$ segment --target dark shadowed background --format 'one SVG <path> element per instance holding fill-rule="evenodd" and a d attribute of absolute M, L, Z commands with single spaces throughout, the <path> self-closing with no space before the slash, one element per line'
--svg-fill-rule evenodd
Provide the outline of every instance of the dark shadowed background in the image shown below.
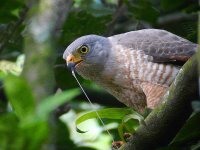
<path fill-rule="evenodd" d="M 70 71 L 66 67 L 65 61 L 62 58 L 62 54 L 66 48 L 72 41 L 81 36 L 89 34 L 96 34 L 105 36 L 109 36 L 130 31 L 151 28 L 163 29 L 187 39 L 197 44 L 198 26 L 198 13 L 199 9 L 198 0 L 91 0 L 14 0 L 1 0 L 0 5 L 0 149 L 23 150 L 28 150 L 49 149 L 56 150 L 87 150 L 91 149 L 106 150 L 111 148 L 111 138 L 104 130 L 99 121 L 95 119 L 88 120 L 78 125 L 81 130 L 89 132 L 83 133 L 77 133 L 75 122 L 77 117 L 84 113 L 92 110 L 84 95 L 77 90 L 78 86 Z M 200 101 L 194 100 L 191 105 L 193 106 L 193 114 L 186 124 L 174 138 L 169 145 L 165 145 L 159 150 L 196 150 L 200 149 L 200 117 L 199 113 L 200 109 Z M 84 80 L 78 76 L 78 78 L 97 109 L 104 108 L 126 107 L 100 87 L 89 81 Z M 115 140 L 122 140 L 120 135 L 122 119 L 105 119 L 106 126 L 111 132 Z"/>

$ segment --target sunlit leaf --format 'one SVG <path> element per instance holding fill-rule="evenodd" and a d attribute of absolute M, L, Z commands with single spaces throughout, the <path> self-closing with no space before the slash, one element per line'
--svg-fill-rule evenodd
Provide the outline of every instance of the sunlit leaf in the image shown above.
<path fill-rule="evenodd" d="M 13 107 L 14 111 L 21 120 L 28 119 L 26 118 L 31 118 L 35 112 L 35 102 L 33 97 L 32 92 L 26 81 L 22 77 L 18 77 L 11 75 L 10 75 L 6 77 L 4 81 L 5 85 L 5 91 L 10 103 L 11 103 L 12 107 Z"/>
<path fill-rule="evenodd" d="M 5 61 L 0 61 L 0 71 L 4 72 L 5 73 L 11 73 L 15 75 L 19 75 L 21 73 L 22 69 L 21 67 L 20 67 L 14 62 L 3 60 Z"/>
<path fill-rule="evenodd" d="M 77 126 L 76 129 L 76 131 L 79 133 L 86 133 L 87 131 L 80 130 Z"/>
<path fill-rule="evenodd" d="M 115 119 L 121 119 L 126 115 L 132 113 L 132 110 L 128 108 L 105 108 L 107 109 L 102 109 L 90 112 L 87 113 L 81 116 L 77 119 L 75 123 L 76 123 L 76 126 L 85 121 L 89 119 L 96 118 L 97 118 L 97 112 L 100 118 Z M 83 130 L 82 132 L 84 132 Z"/>
<path fill-rule="evenodd" d="M 131 113 L 133 114 L 126 115 L 123 119 L 124 122 L 126 122 L 131 119 L 138 120 L 138 122 L 140 122 L 144 120 L 144 117 L 138 113 L 136 112 Z"/>

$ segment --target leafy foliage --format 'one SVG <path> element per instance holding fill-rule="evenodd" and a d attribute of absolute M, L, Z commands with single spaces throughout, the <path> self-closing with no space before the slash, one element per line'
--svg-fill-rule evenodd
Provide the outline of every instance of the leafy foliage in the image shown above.
<path fill-rule="evenodd" d="M 139 20 L 143 20 L 148 22 L 151 23 L 155 23 L 157 20 L 159 16 L 159 12 L 156 8 L 152 7 L 152 6 L 151 2 L 143 0 L 139 0 L 133 3 L 128 3 L 129 8 L 130 11 L 135 18 Z"/>
<path fill-rule="evenodd" d="M 31 118 L 33 113 L 35 112 L 35 104 L 33 96 L 31 92 L 31 90 L 28 86 L 25 80 L 19 77 L 12 76 L 8 76 L 7 78 L 6 76 L 5 82 L 4 80 L 6 94 L 8 95 L 8 98 L 18 118 L 22 120 Z M 15 86 L 12 85 L 14 84 Z M 22 93 L 24 94 L 21 94 Z"/>
<path fill-rule="evenodd" d="M 25 6 L 23 2 L 19 0 L 13 0 L 15 1 L 9 0 L 4 0 L 1 2 L 0 11 L 1 9 L 0 22 L 5 24 L 6 23 L 10 23 L 11 19 L 12 21 L 16 20 L 15 21 L 18 19 L 19 11 L 19 10 Z M 11 4 L 12 2 L 12 6 Z"/>
<path fill-rule="evenodd" d="M 24 149 L 28 144 L 30 149 L 36 149 L 40 148 L 43 142 L 47 139 L 50 128 L 48 124 L 48 120 L 49 116 L 53 111 L 57 107 L 65 102 L 70 100 L 79 93 L 76 89 L 64 92 L 55 96 L 52 96 L 42 101 L 37 110 L 34 103 L 34 98 L 31 92 L 31 90 L 27 83 L 21 77 L 17 77 L 12 75 L 8 75 L 4 80 L 5 87 L 6 93 L 14 111 L 14 113 L 9 112 L 4 114 L 0 117 L 1 123 L 1 129 L 0 127 L 1 133 L 0 146 L 4 147 L 5 149 L 9 148 L 14 149 Z M 7 145 L 10 140 L 10 135 L 12 135 L 12 139 L 13 143 L 17 143 L 12 145 Z M 27 145 L 23 145 L 25 141 Z M 69 140 L 68 137 L 64 140 Z M 14 125 L 17 128 L 13 128 Z"/>

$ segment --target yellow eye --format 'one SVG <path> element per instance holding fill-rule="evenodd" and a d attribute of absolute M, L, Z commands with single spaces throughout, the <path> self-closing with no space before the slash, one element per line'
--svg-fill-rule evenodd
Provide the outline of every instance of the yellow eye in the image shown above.
<path fill-rule="evenodd" d="M 86 46 L 84 45 L 79 48 L 79 52 L 83 54 L 87 54 L 89 52 L 89 48 Z"/>

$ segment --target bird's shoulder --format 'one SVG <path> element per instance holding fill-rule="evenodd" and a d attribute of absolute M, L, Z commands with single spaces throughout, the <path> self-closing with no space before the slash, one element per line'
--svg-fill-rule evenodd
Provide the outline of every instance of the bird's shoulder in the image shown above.
<path fill-rule="evenodd" d="M 125 33 L 112 36 L 108 38 L 109 40 L 117 45 L 119 45 L 124 48 L 127 48 L 131 50 L 142 50 L 147 55 L 149 55 L 153 57 L 154 62 L 167 62 L 180 61 L 184 62 L 188 60 L 197 50 L 197 44 L 195 44 L 185 39 L 167 31 L 158 29 L 142 29 L 144 30 L 133 31 Z"/>

